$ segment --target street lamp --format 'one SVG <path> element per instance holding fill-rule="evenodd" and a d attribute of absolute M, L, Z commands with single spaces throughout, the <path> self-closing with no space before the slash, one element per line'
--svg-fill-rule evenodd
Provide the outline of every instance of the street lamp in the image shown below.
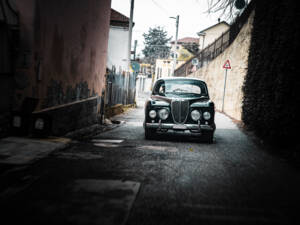
<path fill-rule="evenodd" d="M 197 34 L 199 37 L 202 36 L 202 51 L 204 48 L 204 41 L 206 33 L 204 32 L 198 32 Z"/>
<path fill-rule="evenodd" d="M 176 19 L 176 29 L 175 44 L 175 50 L 174 54 L 175 53 L 173 57 L 173 65 L 172 72 L 172 76 L 176 75 L 174 74 L 176 65 L 177 63 L 177 53 L 176 55 L 177 47 L 178 32 L 179 20 L 179 15 L 175 16 L 177 17 L 171 17 L 169 18 Z"/>

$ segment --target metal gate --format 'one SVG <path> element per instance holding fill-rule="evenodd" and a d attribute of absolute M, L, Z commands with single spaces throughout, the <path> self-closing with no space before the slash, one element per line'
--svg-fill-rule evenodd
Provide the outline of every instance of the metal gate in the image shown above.
<path fill-rule="evenodd" d="M 107 106 L 112 106 L 117 104 L 121 104 L 125 105 L 130 104 L 134 104 L 135 102 L 135 86 L 136 84 L 135 79 L 135 75 L 132 73 L 117 74 L 110 71 L 109 71 L 106 78 L 106 97 L 105 102 Z"/>

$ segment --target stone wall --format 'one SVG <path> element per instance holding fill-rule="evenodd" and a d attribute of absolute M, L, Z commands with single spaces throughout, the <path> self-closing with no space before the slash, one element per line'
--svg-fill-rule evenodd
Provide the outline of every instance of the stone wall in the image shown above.
<path fill-rule="evenodd" d="M 223 93 L 225 77 L 225 70 L 223 66 L 226 60 L 229 60 L 232 69 L 228 69 L 227 74 L 227 78 L 225 95 L 224 110 L 225 113 L 237 120 L 241 120 L 242 110 L 242 105 L 243 95 L 242 88 L 247 71 L 248 63 L 249 46 L 250 46 L 252 26 L 254 14 L 253 11 L 245 24 L 244 24 L 235 40 L 226 50 L 213 60 L 206 65 L 195 72 L 189 75 L 189 77 L 195 77 L 199 78 L 203 80 L 207 83 L 211 99 L 215 102 L 216 110 L 222 110 L 222 105 Z"/>

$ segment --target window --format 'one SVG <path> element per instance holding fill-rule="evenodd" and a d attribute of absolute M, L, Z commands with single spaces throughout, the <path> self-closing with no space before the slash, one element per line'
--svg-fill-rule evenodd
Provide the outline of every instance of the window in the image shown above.
<path fill-rule="evenodd" d="M 198 80 L 182 79 L 174 79 L 170 80 L 162 80 L 157 82 L 153 90 L 153 94 L 164 95 L 168 97 L 193 97 L 208 96 L 207 90 L 206 86 L 204 82 Z"/>

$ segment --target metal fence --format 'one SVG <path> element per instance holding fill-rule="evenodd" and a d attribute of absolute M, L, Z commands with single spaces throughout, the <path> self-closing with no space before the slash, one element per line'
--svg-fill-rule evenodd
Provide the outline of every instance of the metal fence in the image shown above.
<path fill-rule="evenodd" d="M 235 20 L 230 26 L 230 28 L 212 43 L 201 51 L 194 57 L 189 60 L 184 64 L 179 67 L 179 68 L 175 70 L 175 76 L 186 76 L 194 71 L 199 69 L 207 64 L 212 60 L 222 53 L 235 39 L 239 32 L 242 27 L 247 20 L 254 7 L 254 2 L 256 1 L 251 1 L 250 3 L 241 15 L 235 19 Z M 199 62 L 196 68 L 192 65 L 192 59 L 197 58 Z"/>
<path fill-rule="evenodd" d="M 136 79 L 136 77 L 134 73 L 129 73 L 117 74 L 110 71 L 107 73 L 106 82 L 106 87 L 105 104 L 108 106 L 113 106 L 119 104 L 127 105 L 130 104 L 134 104 L 135 102 Z"/>

